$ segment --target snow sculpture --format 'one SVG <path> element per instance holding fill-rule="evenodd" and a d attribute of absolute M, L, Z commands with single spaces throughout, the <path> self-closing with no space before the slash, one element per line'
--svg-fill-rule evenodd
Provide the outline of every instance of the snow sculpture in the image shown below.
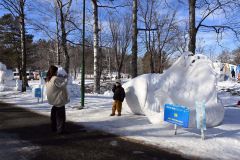
<path fill-rule="evenodd" d="M 0 62 L 0 91 L 11 90 L 13 90 L 16 84 L 14 80 L 13 82 L 13 78 L 14 78 L 12 70 L 7 70 L 6 65 Z"/>
<path fill-rule="evenodd" d="M 14 79 L 13 71 L 12 70 L 8 70 L 4 64 L 0 62 L 0 91 L 13 90 L 15 89 L 16 83 L 13 79 Z"/>
<path fill-rule="evenodd" d="M 0 84 L 4 84 L 5 78 L 5 73 L 7 70 L 6 65 L 4 65 L 4 64 L 0 62 Z"/>
<path fill-rule="evenodd" d="M 158 123 L 163 124 L 164 108 L 164 104 L 168 103 L 173 104 L 177 104 L 185 106 L 190 109 L 190 114 L 189 127 L 196 127 L 195 102 L 199 101 L 202 102 L 204 101 L 206 106 L 206 121 L 207 127 L 210 127 L 218 125 L 222 122 L 224 115 L 224 108 L 222 104 L 217 100 L 217 93 L 216 86 L 217 80 L 216 75 L 218 74 L 214 71 L 212 63 L 206 56 L 198 54 L 193 56 L 191 52 L 185 52 L 171 67 L 162 74 L 147 74 L 139 76 L 131 80 L 123 85 L 125 89 L 126 93 L 126 98 L 123 104 L 124 106 L 128 106 L 133 113 L 138 114 L 143 114 L 147 116 L 151 123 Z"/>

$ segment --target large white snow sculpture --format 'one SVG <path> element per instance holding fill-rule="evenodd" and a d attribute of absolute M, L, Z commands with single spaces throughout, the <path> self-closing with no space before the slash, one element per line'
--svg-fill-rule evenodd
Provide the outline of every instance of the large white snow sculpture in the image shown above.
<path fill-rule="evenodd" d="M 185 52 L 171 67 L 162 74 L 147 74 L 139 76 L 131 80 L 123 85 L 125 89 L 126 93 L 126 98 L 123 105 L 128 106 L 134 114 L 143 114 L 147 116 L 151 123 L 163 123 L 164 109 L 164 104 L 168 103 L 182 105 L 188 107 L 190 110 L 190 116 L 189 127 L 196 127 L 195 112 L 195 102 L 199 101 L 202 102 L 204 101 L 206 106 L 206 119 L 207 127 L 210 127 L 218 125 L 222 122 L 224 115 L 224 108 L 222 104 L 217 100 L 217 96 L 216 83 L 217 83 L 216 74 L 214 71 L 212 63 L 206 56 L 198 54 L 193 56 L 191 52 Z"/>

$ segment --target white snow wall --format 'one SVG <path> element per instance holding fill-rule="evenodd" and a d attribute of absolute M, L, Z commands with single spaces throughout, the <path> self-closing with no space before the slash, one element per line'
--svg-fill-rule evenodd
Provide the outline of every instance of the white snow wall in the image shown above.
<path fill-rule="evenodd" d="M 182 105 L 188 107 L 190 110 L 190 116 L 189 127 L 196 127 L 195 106 L 195 101 L 205 101 L 206 109 L 206 119 L 207 127 L 212 127 L 218 125 L 222 122 L 224 115 L 224 108 L 222 104 L 217 100 L 217 91 L 216 86 L 217 80 L 215 71 L 214 71 L 212 63 L 206 56 L 198 54 L 193 56 L 191 52 L 185 52 L 171 67 L 162 74 L 147 74 L 139 76 L 131 80 L 123 85 L 125 89 L 126 93 L 126 97 L 123 106 L 128 106 L 133 113 L 138 114 L 143 114 L 147 116 L 151 123 L 158 124 L 163 124 L 164 108 L 164 104 L 168 103 Z"/>

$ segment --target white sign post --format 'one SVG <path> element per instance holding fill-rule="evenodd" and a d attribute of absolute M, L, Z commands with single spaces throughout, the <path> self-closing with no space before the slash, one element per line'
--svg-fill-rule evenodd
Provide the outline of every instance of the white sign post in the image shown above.
<path fill-rule="evenodd" d="M 174 124 L 174 131 L 175 129 L 174 135 L 177 135 L 177 126 L 178 125 Z"/>
<path fill-rule="evenodd" d="M 34 96 L 38 99 L 38 104 L 39 102 L 39 98 L 41 98 L 42 94 L 41 88 L 35 88 L 34 92 Z"/>
<path fill-rule="evenodd" d="M 40 82 L 41 94 L 41 98 L 43 104 L 44 91 L 44 87 L 45 83 L 43 78 L 41 76 L 40 78 Z"/>
<path fill-rule="evenodd" d="M 201 139 L 204 140 L 205 138 L 204 130 L 206 130 L 206 120 L 205 105 L 205 101 L 197 101 L 195 102 L 196 110 L 196 118 L 197 128 L 201 130 Z"/>
<path fill-rule="evenodd" d="M 38 103 L 39 103 L 39 99 L 41 98 L 41 102 L 43 103 L 44 93 L 44 81 L 42 77 L 40 79 L 38 88 L 35 88 L 34 91 L 34 96 L 38 99 Z"/>

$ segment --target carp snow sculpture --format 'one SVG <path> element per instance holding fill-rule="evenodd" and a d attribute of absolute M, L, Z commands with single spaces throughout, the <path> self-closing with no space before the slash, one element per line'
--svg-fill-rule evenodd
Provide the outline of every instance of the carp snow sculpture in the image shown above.
<path fill-rule="evenodd" d="M 151 123 L 163 123 L 164 109 L 164 105 L 165 103 L 182 105 L 188 107 L 190 111 L 189 127 L 196 127 L 195 106 L 195 102 L 204 102 L 206 107 L 206 121 L 207 127 L 212 127 L 218 125 L 222 122 L 224 115 L 224 108 L 222 104 L 217 100 L 217 94 L 216 85 L 217 81 L 216 74 L 214 71 L 212 63 L 206 56 L 198 54 L 193 56 L 191 52 L 185 52 L 171 67 L 162 74 L 147 74 L 139 76 L 124 84 L 123 86 L 125 90 L 126 94 L 126 98 L 123 105 L 128 106 L 133 113 L 138 114 L 143 114 L 147 116 Z"/>

